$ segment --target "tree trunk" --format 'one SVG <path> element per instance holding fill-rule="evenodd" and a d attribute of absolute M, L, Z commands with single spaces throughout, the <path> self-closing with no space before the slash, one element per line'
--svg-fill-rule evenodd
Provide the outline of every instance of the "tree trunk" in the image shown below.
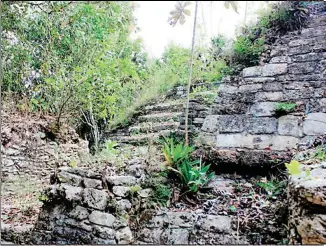
<path fill-rule="evenodd" d="M 198 1 L 196 1 L 195 9 L 194 24 L 193 29 L 192 44 L 190 57 L 189 70 L 188 78 L 187 93 L 186 109 L 185 114 L 185 144 L 188 145 L 189 145 L 189 138 L 188 123 L 189 105 L 189 99 L 190 89 L 192 77 L 193 58 L 194 52 L 195 37 L 196 31 L 197 13 L 198 5 Z"/>

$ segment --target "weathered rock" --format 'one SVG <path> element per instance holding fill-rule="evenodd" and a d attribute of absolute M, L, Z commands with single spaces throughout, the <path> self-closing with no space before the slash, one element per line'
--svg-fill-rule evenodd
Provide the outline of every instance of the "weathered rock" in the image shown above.
<path fill-rule="evenodd" d="M 278 127 L 278 133 L 281 135 L 287 135 L 297 137 L 302 137 L 302 130 L 300 126 L 300 122 L 299 117 L 288 115 L 290 116 L 283 116 L 279 118 Z"/>
<path fill-rule="evenodd" d="M 92 223 L 103 226 L 112 227 L 114 222 L 115 222 L 116 218 L 111 214 L 106 213 L 98 211 L 94 211 L 90 214 L 89 219 L 89 221 Z"/>
<path fill-rule="evenodd" d="M 290 65 L 289 68 L 289 73 L 296 74 L 303 74 L 310 73 L 314 71 L 316 66 L 316 62 L 304 62 L 302 63 L 295 63 Z"/>
<path fill-rule="evenodd" d="M 137 184 L 136 183 L 136 178 L 132 176 L 107 176 L 106 179 L 109 184 L 118 186 L 125 185 L 129 186 Z"/>
<path fill-rule="evenodd" d="M 253 116 L 257 117 L 264 116 L 271 116 L 275 114 L 275 103 L 273 102 L 263 102 L 259 103 L 255 103 L 250 109 L 250 113 L 254 115 Z"/>
<path fill-rule="evenodd" d="M 106 239 L 111 239 L 111 240 L 115 239 L 115 234 L 116 234 L 115 230 L 107 227 L 101 226 L 93 226 L 95 233 L 95 235 L 101 238 Z"/>
<path fill-rule="evenodd" d="M 287 71 L 287 64 L 285 63 L 281 64 L 268 64 L 264 66 L 263 65 L 262 72 L 262 76 L 267 77 L 273 77 L 273 76 L 285 74 Z"/>
<path fill-rule="evenodd" d="M 295 147 L 299 140 L 297 138 L 290 136 L 284 136 L 262 135 L 253 135 L 231 134 L 218 134 L 215 141 L 215 146 L 219 148 L 227 147 L 236 148 L 262 149 L 271 148 L 269 149 L 275 150 L 284 151 L 290 148 L 291 149 Z"/>
<path fill-rule="evenodd" d="M 322 134 L 326 132 L 326 113 L 310 113 L 312 114 L 308 114 L 307 118 L 304 120 L 303 125 L 303 133 L 306 135 L 313 135 Z"/>
<path fill-rule="evenodd" d="M 88 188 L 100 189 L 104 188 L 102 186 L 102 181 L 100 180 L 85 178 L 84 177 L 83 182 L 85 187 Z"/>
<path fill-rule="evenodd" d="M 121 197 L 125 197 L 129 195 L 130 189 L 129 187 L 121 186 L 114 186 L 113 189 L 113 193 L 118 196 Z"/>
<path fill-rule="evenodd" d="M 231 220 L 229 217 L 225 216 L 204 215 L 203 215 L 200 215 L 198 220 L 197 222 L 197 226 L 198 226 L 204 230 L 207 231 L 211 231 L 217 233 L 230 233 L 231 231 Z"/>
<path fill-rule="evenodd" d="M 326 244 L 326 216 L 324 213 L 326 210 L 326 188 L 325 184 L 326 180 L 326 162 L 313 165 L 302 165 L 301 167 L 302 173 L 298 175 L 290 175 L 289 192 L 290 215 L 289 218 L 290 233 L 289 235 L 291 243 L 314 244 Z M 310 170 L 310 173 L 307 177 L 307 173 L 303 170 Z"/>
<path fill-rule="evenodd" d="M 212 133 L 217 131 L 218 129 L 218 115 L 208 115 L 205 119 L 205 120 L 201 129 L 203 130 L 201 131 L 208 132 Z"/>
<path fill-rule="evenodd" d="M 253 67 L 245 68 L 243 71 L 243 76 L 244 78 L 249 77 L 257 77 L 261 75 L 261 73 L 262 67 L 258 66 Z"/>
<path fill-rule="evenodd" d="M 277 128 L 277 120 L 274 118 L 261 117 L 257 118 L 254 118 L 250 119 L 249 124 L 247 129 L 249 133 L 254 134 L 271 134 L 276 132 Z"/>
<path fill-rule="evenodd" d="M 257 92 L 256 95 L 256 100 L 259 101 L 281 101 L 283 98 L 283 93 L 281 92 Z"/>
<path fill-rule="evenodd" d="M 218 128 L 218 132 L 221 133 L 234 133 L 241 132 L 245 129 L 246 121 L 247 119 L 245 115 L 221 115 L 220 117 L 219 115 L 219 120 L 218 124 L 219 124 Z"/>
<path fill-rule="evenodd" d="M 130 210 L 132 205 L 131 205 L 130 201 L 126 199 L 122 199 L 122 200 L 117 201 L 117 205 L 120 210 L 130 211 L 128 210 Z"/>
<path fill-rule="evenodd" d="M 190 242 L 188 242 L 189 235 L 189 231 L 185 229 L 172 229 L 170 230 L 166 230 L 162 236 L 165 244 L 180 245 L 186 245 Z"/>
<path fill-rule="evenodd" d="M 87 209 L 81 206 L 76 206 L 69 214 L 69 216 L 78 220 L 82 220 L 88 218 L 89 214 Z"/>
<path fill-rule="evenodd" d="M 108 200 L 108 196 L 106 192 L 102 190 L 98 190 L 91 188 L 85 188 L 83 191 L 83 193 L 84 203 L 88 205 L 89 207 L 101 210 L 103 210 L 106 208 Z"/>
<path fill-rule="evenodd" d="M 72 185 L 62 184 L 61 186 L 63 189 L 65 194 L 65 198 L 69 201 L 73 201 L 78 202 L 76 201 L 81 201 L 82 197 L 81 195 L 82 191 L 82 188 L 78 187 L 70 186 Z"/>
<path fill-rule="evenodd" d="M 116 232 L 116 239 L 118 244 L 130 244 L 132 242 L 133 238 L 132 232 L 131 231 L 129 227 L 126 227 L 121 229 Z"/>
<path fill-rule="evenodd" d="M 145 189 L 142 189 L 138 191 L 137 192 L 140 197 L 145 198 L 149 197 L 153 194 L 153 190 L 149 188 Z"/>

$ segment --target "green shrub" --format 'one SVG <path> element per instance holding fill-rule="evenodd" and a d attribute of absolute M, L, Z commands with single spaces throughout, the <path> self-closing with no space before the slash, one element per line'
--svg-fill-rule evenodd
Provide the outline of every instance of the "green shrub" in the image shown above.
<path fill-rule="evenodd" d="M 169 169 L 179 174 L 183 183 L 189 190 L 190 191 L 195 193 L 196 192 L 202 187 L 208 183 L 214 176 L 213 172 L 210 173 L 208 172 L 210 165 L 204 166 L 200 161 L 196 160 L 194 161 L 184 160 L 184 161 L 177 165 L 177 169 L 172 168 L 170 167 Z"/>
<path fill-rule="evenodd" d="M 151 197 L 152 202 L 157 203 L 162 206 L 166 207 L 168 204 L 172 196 L 170 185 L 166 184 L 167 185 L 158 183 L 153 186 L 154 194 L 152 198 Z"/>
<path fill-rule="evenodd" d="M 277 103 L 275 106 L 275 112 L 279 115 L 287 114 L 288 113 L 292 111 L 296 106 L 296 104 L 294 103 Z"/>
<path fill-rule="evenodd" d="M 234 46 L 234 58 L 236 62 L 243 64 L 246 66 L 253 66 L 258 64 L 260 55 L 263 51 L 264 47 L 264 38 L 259 38 L 253 42 L 250 38 L 250 36 L 241 36 L 235 41 Z"/>

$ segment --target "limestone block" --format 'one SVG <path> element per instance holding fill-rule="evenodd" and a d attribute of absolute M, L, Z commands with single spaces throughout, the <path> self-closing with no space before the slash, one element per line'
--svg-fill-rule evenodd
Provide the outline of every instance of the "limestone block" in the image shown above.
<path fill-rule="evenodd" d="M 269 83 L 275 81 L 275 78 L 269 77 L 258 77 L 256 78 L 244 78 L 244 80 L 247 84 L 252 83 Z"/>
<path fill-rule="evenodd" d="M 262 89 L 265 91 L 281 91 L 283 89 L 283 85 L 279 82 L 273 82 L 271 83 L 267 83 L 263 84 Z"/>
<path fill-rule="evenodd" d="M 309 53 L 307 54 L 298 55 L 292 56 L 293 63 L 294 62 L 302 62 L 315 61 L 320 59 L 320 58 L 319 54 L 315 53 Z"/>
<path fill-rule="evenodd" d="M 121 186 L 114 186 L 112 190 L 115 195 L 121 197 L 125 197 L 129 195 L 130 189 L 129 187 Z"/>
<path fill-rule="evenodd" d="M 61 186 L 63 189 L 65 194 L 65 198 L 69 201 L 81 201 L 82 188 L 73 186 L 66 184 L 62 184 Z"/>
<path fill-rule="evenodd" d="M 219 87 L 218 92 L 221 93 L 225 93 L 229 94 L 236 93 L 238 89 L 238 87 L 234 86 L 227 85 L 225 84 L 221 84 Z"/>
<path fill-rule="evenodd" d="M 91 188 L 85 188 L 83 191 L 83 193 L 84 203 L 88 205 L 89 207 L 101 210 L 103 210 L 106 208 L 108 200 L 108 196 L 106 192 L 103 190 L 98 190 Z"/>
<path fill-rule="evenodd" d="M 289 73 L 294 74 L 305 74 L 313 72 L 315 70 L 317 62 L 303 62 L 301 63 L 294 63 L 290 65 L 289 66 Z"/>
<path fill-rule="evenodd" d="M 81 206 L 76 206 L 69 214 L 69 216 L 78 220 L 82 220 L 88 218 L 89 214 L 87 209 Z"/>
<path fill-rule="evenodd" d="M 232 133 L 243 132 L 245 128 L 247 120 L 247 117 L 244 115 L 220 115 L 219 118 L 219 125 L 218 132 L 221 133 Z"/>
<path fill-rule="evenodd" d="M 264 116 L 271 116 L 275 114 L 275 103 L 273 102 L 261 102 L 253 104 L 251 108 L 250 109 L 250 113 L 257 117 Z"/>
<path fill-rule="evenodd" d="M 243 69 L 243 76 L 244 78 L 249 77 L 257 77 L 261 75 L 261 71 L 262 67 L 260 66 L 253 66 L 255 67 L 250 67 Z"/>
<path fill-rule="evenodd" d="M 266 77 L 270 77 L 278 75 L 281 75 L 286 73 L 288 69 L 287 68 L 287 64 L 285 63 L 281 63 L 283 64 L 267 64 L 263 66 L 262 71 L 262 76 Z"/>
<path fill-rule="evenodd" d="M 203 230 L 218 233 L 230 233 L 231 231 L 231 218 L 227 216 L 219 216 L 211 215 L 201 214 L 197 222 L 197 226 L 203 229 Z"/>
<path fill-rule="evenodd" d="M 103 188 L 102 185 L 102 181 L 100 180 L 94 179 L 84 178 L 83 181 L 85 187 L 88 188 L 102 189 Z"/>
<path fill-rule="evenodd" d="M 297 137 L 302 137 L 302 130 L 300 126 L 298 125 L 300 124 L 299 117 L 288 115 L 287 115 L 279 118 L 278 125 L 278 133 L 281 135 L 287 135 Z"/>
<path fill-rule="evenodd" d="M 205 119 L 202 127 L 201 130 L 205 132 L 209 132 L 212 133 L 217 131 L 218 129 L 218 117 L 220 116 L 216 115 L 208 115 Z"/>
<path fill-rule="evenodd" d="M 256 95 L 256 100 L 259 101 L 279 101 L 283 99 L 283 93 L 281 92 L 257 92 Z"/>
<path fill-rule="evenodd" d="M 172 229 L 170 230 L 166 230 L 162 235 L 163 241 L 164 239 L 164 244 L 173 245 L 188 245 L 189 235 L 189 231 L 186 229 Z"/>
<path fill-rule="evenodd" d="M 291 62 L 291 58 L 287 56 L 276 56 L 278 57 L 274 57 L 270 60 L 270 64 L 279 63 L 289 63 Z"/>
<path fill-rule="evenodd" d="M 298 138 L 290 136 L 285 136 L 263 135 L 253 135 L 231 134 L 220 134 L 216 136 L 215 146 L 221 148 L 225 147 L 234 148 L 262 149 L 264 149 L 268 147 L 272 150 L 286 150 L 289 148 L 295 148 L 298 142 Z"/>
<path fill-rule="evenodd" d="M 259 90 L 262 89 L 263 85 L 261 84 L 249 84 L 247 85 L 243 85 L 239 87 L 239 91 L 242 92 L 250 91 L 254 92 Z"/>
<path fill-rule="evenodd" d="M 318 164 L 304 165 L 301 166 L 301 170 L 310 170 L 309 176 L 303 171 L 298 175 L 291 175 L 289 185 L 289 215 L 290 237 L 291 243 L 312 244 L 326 244 L 326 216 L 324 212 L 326 209 L 326 185 L 325 187 L 326 179 L 326 162 Z M 299 234 L 300 242 L 296 241 L 297 236 Z"/>
<path fill-rule="evenodd" d="M 94 234 L 99 237 L 105 239 L 115 239 L 115 234 L 116 234 L 115 230 L 112 229 L 104 226 L 93 225 L 95 226 L 93 226 L 94 230 Z"/>
<path fill-rule="evenodd" d="M 304 120 L 303 125 L 303 133 L 306 135 L 315 135 L 322 134 L 326 132 L 326 113 L 310 113 L 312 114 L 308 114 L 307 118 Z"/>
<path fill-rule="evenodd" d="M 131 231 L 129 227 L 125 227 L 121 229 L 119 229 L 116 233 L 116 239 L 118 244 L 130 244 L 132 242 L 133 238 L 132 232 Z"/>
<path fill-rule="evenodd" d="M 90 214 L 89 219 L 89 220 L 91 223 L 103 226 L 112 227 L 114 222 L 115 222 L 116 218 L 111 214 L 98 211 L 94 211 Z"/>
<path fill-rule="evenodd" d="M 137 184 L 136 183 L 136 178 L 132 176 L 107 176 L 106 179 L 109 184 L 114 185 L 129 185 L 129 186 Z"/>
<path fill-rule="evenodd" d="M 264 117 L 260 117 L 258 118 L 251 118 L 249 122 L 248 127 L 247 129 L 249 133 L 254 134 L 271 134 L 276 132 L 277 128 L 277 120 L 274 118 Z"/>

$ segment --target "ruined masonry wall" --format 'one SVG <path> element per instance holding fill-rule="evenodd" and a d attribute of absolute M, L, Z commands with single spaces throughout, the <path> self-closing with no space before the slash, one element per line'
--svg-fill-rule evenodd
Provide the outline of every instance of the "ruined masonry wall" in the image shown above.
<path fill-rule="evenodd" d="M 147 244 L 233 244 L 237 243 L 236 232 L 232 227 L 230 217 L 206 214 L 201 210 L 180 212 L 147 210 L 142 209 L 152 194 L 151 189 L 141 188 L 141 179 L 133 176 L 112 176 L 77 168 L 61 167 L 58 176 L 61 183 L 52 185 L 44 195 L 44 204 L 35 227 L 32 232 L 33 244 Z"/>
<path fill-rule="evenodd" d="M 311 136 L 326 132 L 326 15 L 320 14 L 312 18 L 307 28 L 299 32 L 291 33 L 278 40 L 278 44 L 272 49 L 270 62 L 262 66 L 249 67 L 244 69 L 241 76 L 228 78 L 222 83 L 218 91 L 218 95 L 203 124 L 199 139 L 201 143 L 209 145 L 221 150 L 226 149 L 262 150 L 283 151 L 294 148 L 299 143 L 308 140 Z M 297 107 L 291 112 L 282 116 L 277 116 L 275 109 L 276 104 L 281 102 L 286 103 L 295 103 Z"/>
<path fill-rule="evenodd" d="M 1 139 L 2 169 L 3 179 L 8 180 L 17 178 L 22 179 L 34 179 L 48 183 L 49 176 L 53 173 L 56 163 L 60 163 L 60 165 L 69 165 L 72 161 L 78 165 L 83 157 L 89 153 L 88 142 L 80 139 L 75 131 L 71 128 L 66 129 L 64 134 L 67 141 L 53 141 L 47 134 L 48 120 L 36 119 L 15 115 L 9 115 L 4 112 L 2 114 L 2 134 Z"/>

